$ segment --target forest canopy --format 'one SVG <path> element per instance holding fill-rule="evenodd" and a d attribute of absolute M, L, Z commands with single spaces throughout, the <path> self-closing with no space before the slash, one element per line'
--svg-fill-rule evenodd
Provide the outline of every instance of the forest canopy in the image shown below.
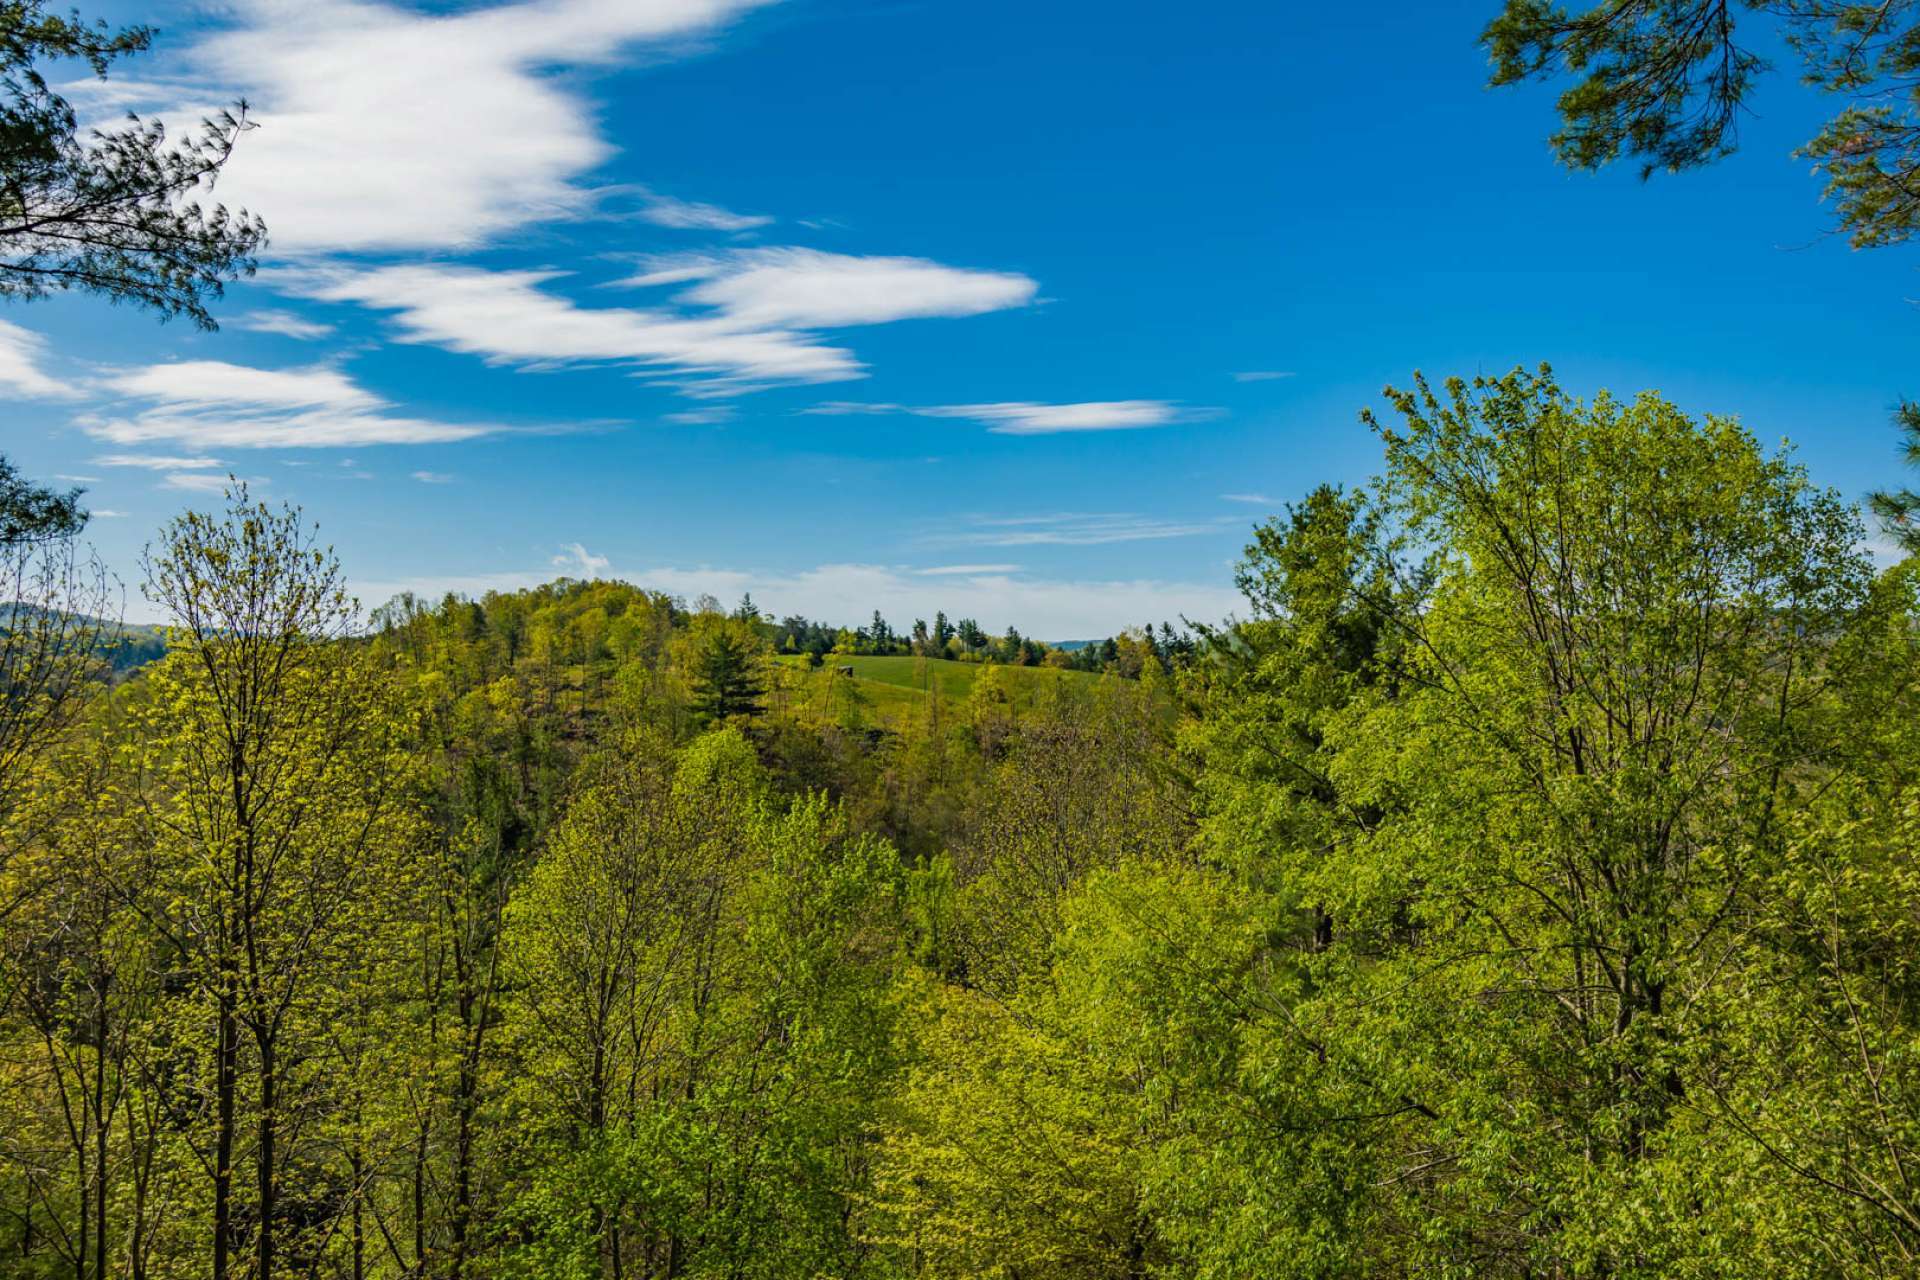
<path fill-rule="evenodd" d="M 1913 566 L 1873 564 L 1858 511 L 1728 417 L 1699 415 L 1656 396 L 1573 398 L 1544 370 L 1390 390 L 1376 483 L 1312 489 L 1251 534 L 1237 619 L 1139 630 L 1072 651 L 963 624 L 842 628 L 593 581 L 360 610 L 315 528 L 234 486 L 222 507 L 180 516 L 150 546 L 145 592 L 173 620 L 163 655 L 120 675 L 61 618 L 90 617 L 78 519 L 9 546 L 44 595 L 10 628 L 0 758 L 0 1258 L 15 1277 L 606 1278 L 1682 1277 L 1910 1275 L 1920 1266 L 1920 913 L 1920 659 Z"/>

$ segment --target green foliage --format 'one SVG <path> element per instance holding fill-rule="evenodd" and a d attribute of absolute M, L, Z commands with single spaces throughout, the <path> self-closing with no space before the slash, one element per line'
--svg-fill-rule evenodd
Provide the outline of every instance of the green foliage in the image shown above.
<path fill-rule="evenodd" d="M 843 1205 L 871 1115 L 892 1073 L 890 972 L 900 891 L 898 866 L 886 845 L 845 833 L 837 815 L 821 800 L 778 809 L 744 739 L 727 730 L 700 739 L 671 770 L 665 744 L 633 740 L 591 765 L 550 850 L 510 908 L 509 944 L 520 1006 L 518 1059 L 537 1172 L 510 1214 L 526 1241 L 506 1254 L 507 1273 L 548 1276 L 664 1266 L 686 1275 L 860 1275 L 868 1251 L 848 1233 Z"/>
<path fill-rule="evenodd" d="M 80 492 L 77 488 L 62 494 L 28 480 L 4 456 L 0 456 L 0 546 L 69 536 L 80 531 L 88 518 L 79 505 Z"/>
<path fill-rule="evenodd" d="M 830 665 L 850 667 L 865 693 L 889 713 L 918 711 L 929 692 L 954 703 L 964 704 L 990 664 L 911 656 L 835 655 Z M 1007 667 L 992 664 L 1011 705 L 1026 710 L 1036 706 L 1050 685 L 1060 679 L 1087 681 L 1091 674 L 1040 667 Z M 792 659 L 779 659 L 778 666 L 795 669 L 800 664 Z M 901 697 L 892 690 L 912 691 L 915 697 Z M 815 697 L 817 690 L 805 689 L 804 696 Z"/>
<path fill-rule="evenodd" d="M 692 653 L 688 665 L 693 694 L 690 705 L 693 714 L 705 723 L 724 723 L 731 720 L 751 718 L 762 711 L 761 698 L 765 691 L 763 642 L 744 619 L 705 615 L 696 619 L 686 639 Z"/>
<path fill-rule="evenodd" d="M 1920 565 L 1871 573 L 1857 515 L 1727 418 L 1693 418 L 1656 396 L 1576 402 L 1544 371 L 1390 392 L 1383 477 L 1358 492 L 1321 487 L 1255 531 L 1237 575 L 1248 613 L 1186 648 L 1170 627 L 1126 631 L 1096 648 L 1102 676 L 1008 661 L 849 654 L 856 676 L 766 660 L 773 638 L 814 632 L 602 582 L 386 606 L 363 636 L 331 558 L 298 516 L 230 495 L 226 511 L 177 521 L 151 555 L 149 591 L 177 618 L 166 657 L 76 700 L 13 756 L 0 827 L 0 1189 L 9 1274 L 383 1278 L 936 1277 L 1663 1277 L 1911 1275 L 1920 1264 L 1920 992 L 1914 969 L 1920 889 Z"/>
<path fill-rule="evenodd" d="M 1876 490 L 1869 495 L 1869 507 L 1880 520 L 1882 531 L 1901 549 L 1910 553 L 1920 548 L 1920 526 L 1915 523 L 1920 514 L 1920 495 L 1908 486 L 1896 489 Z M 1895 414 L 1895 422 L 1902 439 L 1902 460 L 1909 468 L 1920 464 L 1920 404 L 1904 401 Z"/>

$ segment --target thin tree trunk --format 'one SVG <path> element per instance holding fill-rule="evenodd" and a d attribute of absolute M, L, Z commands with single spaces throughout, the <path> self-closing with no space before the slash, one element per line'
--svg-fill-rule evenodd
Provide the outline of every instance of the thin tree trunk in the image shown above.
<path fill-rule="evenodd" d="M 106 1095 L 106 1056 L 109 1028 L 108 988 L 110 979 L 103 975 L 99 985 L 96 1025 L 97 1037 L 93 1105 L 95 1156 L 94 1280 L 107 1280 L 107 1238 L 108 1216 L 107 1203 L 109 1187 L 108 1164 L 111 1108 Z"/>
<path fill-rule="evenodd" d="M 274 1036 L 268 1034 L 256 1036 L 260 1060 L 260 1111 L 256 1160 L 258 1197 L 257 1250 L 259 1280 L 272 1280 L 274 1265 L 276 1202 L 277 1087 Z"/>
<path fill-rule="evenodd" d="M 363 1216 L 365 1185 L 364 1158 L 359 1139 L 356 1135 L 351 1161 L 351 1168 L 353 1183 L 353 1204 L 351 1222 L 351 1280 L 365 1280 L 365 1236 Z"/>
<path fill-rule="evenodd" d="M 235 1012 L 235 976 L 231 956 L 222 956 L 218 1004 L 218 1043 L 216 1069 L 216 1117 L 214 1190 L 213 1257 L 212 1280 L 228 1280 L 233 1239 L 232 1170 L 234 1151 L 235 1099 L 237 1080 L 238 1028 Z"/>

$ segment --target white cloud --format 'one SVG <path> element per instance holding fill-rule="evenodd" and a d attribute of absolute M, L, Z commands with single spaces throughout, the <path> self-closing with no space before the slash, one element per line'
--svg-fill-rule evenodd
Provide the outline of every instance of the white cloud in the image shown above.
<path fill-rule="evenodd" d="M 161 473 L 159 487 L 190 492 L 217 493 L 223 491 L 230 480 L 224 463 L 211 457 L 140 454 L 109 454 L 96 457 L 92 461 L 107 466 L 144 469 Z M 261 485 L 270 483 L 266 478 L 256 478 L 249 482 Z"/>
<path fill-rule="evenodd" d="M 678 256 L 650 260 L 648 271 L 623 283 L 639 287 L 699 281 L 678 296 L 681 301 L 716 309 L 739 327 L 816 329 L 887 323 L 905 319 L 972 316 L 1030 304 L 1038 284 L 1023 274 L 954 268 L 920 258 L 850 255 L 788 247 L 739 250 L 720 255 Z"/>
<path fill-rule="evenodd" d="M 437 472 L 425 470 L 417 470 L 410 473 L 412 479 L 420 483 L 434 485 L 443 485 L 452 483 L 455 477 L 448 473 Z"/>
<path fill-rule="evenodd" d="M 1199 521 L 1179 521 L 1130 514 L 1063 513 L 1011 518 L 974 518 L 967 527 L 934 535 L 927 541 L 938 544 L 987 547 L 1009 547 L 1046 545 L 1087 546 L 1199 536 L 1217 534 L 1240 523 L 1237 517 Z"/>
<path fill-rule="evenodd" d="M 1272 497 L 1258 493 L 1229 493 L 1220 495 L 1222 500 L 1231 502 L 1272 507 L 1281 505 L 1280 501 Z"/>
<path fill-rule="evenodd" d="M 932 577 L 885 565 L 827 564 L 795 573 L 716 567 L 601 568 L 598 573 L 690 599 L 708 593 L 729 604 L 750 592 L 763 611 L 776 617 L 793 613 L 851 626 L 864 622 L 876 608 L 899 629 L 943 610 L 951 617 L 974 617 L 989 631 L 997 632 L 1012 624 L 1027 634 L 1054 641 L 1102 637 L 1149 619 L 1221 620 L 1242 604 L 1237 594 L 1227 586 L 1151 579 L 1049 579 L 995 571 L 1003 566 L 980 566 L 981 572 Z M 425 575 L 418 578 L 356 581 L 353 585 L 363 601 L 376 604 L 405 590 L 432 599 L 450 590 L 469 595 L 524 589 L 551 579 L 553 573 L 507 572 L 477 575 Z M 588 556 L 594 564 L 603 564 L 606 557 Z M 579 576 L 577 564 L 569 564 L 571 576 Z"/>
<path fill-rule="evenodd" d="M 991 433 L 1021 435 L 1148 428 L 1216 416 L 1217 410 L 1188 408 L 1174 402 L 1158 400 L 1125 400 L 1070 403 L 1015 402 L 921 406 L 843 401 L 826 401 L 798 411 L 802 414 L 832 416 L 881 415 L 900 413 L 933 418 L 969 420 L 987 425 Z"/>
<path fill-rule="evenodd" d="M 1003 575 L 1019 572 L 1023 566 L 1016 564 L 958 564 L 917 568 L 911 571 L 922 576 L 966 576 Z"/>
<path fill-rule="evenodd" d="M 280 273 L 281 283 L 324 301 L 355 303 L 394 314 L 400 340 L 429 344 L 504 364 L 538 367 L 584 362 L 628 363 L 659 368 L 691 379 L 687 391 L 721 394 L 767 384 L 830 382 L 864 377 L 864 368 L 848 350 L 827 345 L 810 328 L 942 315 L 970 315 L 999 306 L 1021 306 L 1031 295 L 1034 282 L 1019 276 L 954 268 L 908 259 L 869 259 L 783 250 L 777 265 L 757 251 L 655 271 L 646 281 L 702 279 L 705 283 L 675 296 L 684 309 L 583 308 L 542 288 L 561 273 L 540 271 L 495 271 L 441 264 L 394 266 L 359 272 L 341 270 Z M 867 273 L 860 263 L 912 264 Z M 836 301 L 833 290 L 843 286 L 851 291 Z"/>
<path fill-rule="evenodd" d="M 775 220 L 768 216 L 738 214 L 715 205 L 687 201 L 651 192 L 645 196 L 645 204 L 637 215 L 643 220 L 661 227 L 676 229 L 736 232 L 753 229 L 771 224 Z"/>
<path fill-rule="evenodd" d="M 321 448 L 387 444 L 442 443 L 468 439 L 500 429 L 490 425 L 431 421 L 388 413 L 389 404 L 334 368 L 320 367 L 268 370 L 215 361 L 184 361 L 121 371 L 104 379 L 102 385 L 128 399 L 147 402 L 145 407 L 126 415 L 90 414 L 76 420 L 86 432 L 117 444 L 133 445 L 169 442 L 200 449 L 287 447 Z"/>
<path fill-rule="evenodd" d="M 276 309 L 262 309 L 247 312 L 229 322 L 233 327 L 245 330 L 276 334 L 302 340 L 312 340 L 324 337 L 334 332 L 334 326 L 305 318 L 291 311 Z"/>
<path fill-rule="evenodd" d="M 194 457 L 136 454 L 109 454 L 96 457 L 91 460 L 101 465 L 115 467 L 129 467 L 163 471 L 216 469 L 223 465 L 218 459 L 198 456 Z"/>
<path fill-rule="evenodd" d="M 846 350 L 825 346 L 809 335 L 777 330 L 741 331 L 715 319 L 688 319 L 665 312 L 615 308 L 587 309 L 538 288 L 556 273 L 524 271 L 497 272 L 447 265 L 394 266 L 356 274 L 340 273 L 308 286 L 317 297 L 396 312 L 400 340 L 434 345 L 499 363 L 538 367 L 583 362 L 627 362 L 735 381 L 824 382 L 861 376 L 861 367 Z"/>
<path fill-rule="evenodd" d="M 1183 410 L 1174 403 L 1156 399 L 1056 404 L 1017 402 L 922 407 L 911 411 L 922 416 L 964 419 L 988 424 L 991 433 L 1025 435 L 1149 428 L 1182 420 Z"/>
<path fill-rule="evenodd" d="M 158 401 L 181 407 L 240 406 L 263 409 L 289 409 L 323 407 L 339 410 L 362 410 L 378 407 L 382 402 L 336 369 L 321 367 L 286 369 L 263 369 L 217 361 L 201 360 L 154 365 L 115 374 L 105 379 L 105 385 L 127 396 Z"/>
<path fill-rule="evenodd" d="M 129 513 L 121 510 L 101 508 L 92 508 L 87 512 L 91 517 L 113 519 L 128 517 Z"/>
<path fill-rule="evenodd" d="M 199 493 L 218 493 L 223 491 L 231 479 L 222 461 L 209 457 L 142 454 L 109 454 L 96 457 L 93 461 L 105 466 L 143 469 L 160 473 L 159 488 Z M 250 477 L 247 483 L 262 486 L 272 483 L 267 477 Z"/>
<path fill-rule="evenodd" d="M 878 403 L 843 401 L 826 401 L 801 409 L 799 413 L 805 415 L 836 416 L 877 416 L 911 411 L 908 406 L 895 403 Z"/>
<path fill-rule="evenodd" d="M 165 476 L 161 483 L 161 487 L 198 493 L 223 493 L 230 482 L 229 476 L 221 474 L 211 474 L 196 472 L 175 472 Z M 246 478 L 246 483 L 255 487 L 267 486 L 272 482 L 269 478 L 256 476 Z"/>
<path fill-rule="evenodd" d="M 1291 371 L 1244 371 L 1234 373 L 1232 376 L 1235 382 L 1248 383 L 1288 379 L 1297 375 Z"/>
<path fill-rule="evenodd" d="M 561 553 L 552 557 L 550 564 L 570 576 L 589 578 L 602 576 L 611 565 L 609 557 L 592 554 L 578 541 L 564 547 Z"/>
<path fill-rule="evenodd" d="M 765 0 L 523 0 L 447 13 L 353 0 L 261 0 L 234 11 L 235 24 L 190 48 L 181 75 L 196 88 L 172 94 L 174 120 L 186 124 L 217 102 L 244 94 L 260 127 L 245 138 L 221 180 L 221 199 L 268 215 L 277 252 L 447 249 L 476 246 L 518 226 L 584 212 L 594 198 L 580 180 L 614 152 L 599 131 L 595 109 L 557 69 L 608 65 L 638 44 L 662 45 L 708 35 Z"/>
<path fill-rule="evenodd" d="M 27 398 L 56 399 L 69 399 L 79 394 L 77 390 L 43 372 L 40 363 L 46 351 L 46 342 L 42 336 L 4 321 L 0 321 L 0 388 Z"/>
<path fill-rule="evenodd" d="M 662 415 L 664 421 L 678 425 L 718 425 L 732 420 L 736 415 L 733 407 L 725 405 L 717 405 L 693 410 L 673 412 Z"/>
<path fill-rule="evenodd" d="M 245 448 L 323 448 L 394 444 L 446 443 L 480 436 L 498 428 L 481 425 L 455 424 L 377 414 L 345 413 L 327 410 L 280 414 L 269 418 L 247 413 L 174 413 L 156 408 L 128 418 L 92 418 L 80 420 L 84 430 L 115 443 L 134 444 L 168 441 L 204 447 Z"/>

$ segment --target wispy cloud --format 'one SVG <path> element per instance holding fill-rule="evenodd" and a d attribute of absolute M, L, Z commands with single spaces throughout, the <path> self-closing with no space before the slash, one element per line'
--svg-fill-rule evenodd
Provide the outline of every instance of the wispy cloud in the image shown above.
<path fill-rule="evenodd" d="M 725 254 L 681 255 L 650 259 L 645 271 L 623 283 L 636 288 L 694 282 L 676 297 L 684 303 L 713 309 L 737 327 L 819 329 L 888 323 L 906 319 L 973 316 L 1029 304 L 1037 293 L 1037 282 L 1022 274 L 950 267 L 920 258 L 850 255 L 787 247 L 736 250 Z"/>
<path fill-rule="evenodd" d="M 271 213 L 276 252 L 469 249 L 520 226 L 584 213 L 594 198 L 582 179 L 613 154 L 592 105 L 555 69 L 609 65 L 643 44 L 659 52 L 715 32 L 765 0 L 531 0 L 438 12 L 360 0 L 267 0 L 230 10 L 235 21 L 187 50 L 182 79 L 207 91 L 175 90 L 171 115 L 189 122 L 222 99 L 243 93 L 262 127 L 247 139 L 221 178 L 225 201 Z"/>
<path fill-rule="evenodd" d="M 45 373 L 40 366 L 46 351 L 46 342 L 40 335 L 0 320 L 0 387 L 22 397 L 41 399 L 70 399 L 80 395 L 78 389 Z"/>
<path fill-rule="evenodd" d="M 236 405 L 260 409 L 291 409 L 323 407 L 338 410 L 367 410 L 383 403 L 338 370 L 323 366 L 283 369 L 264 369 L 215 361 L 183 361 L 123 371 L 105 379 L 105 385 L 127 396 L 158 401 L 186 409 Z"/>
<path fill-rule="evenodd" d="M 161 482 L 161 487 L 197 493 L 222 493 L 231 481 L 227 475 L 198 472 L 174 472 L 166 475 Z M 247 477 L 247 483 L 256 488 L 272 484 L 271 478 L 262 476 Z"/>
<path fill-rule="evenodd" d="M 1220 495 L 1222 500 L 1231 502 L 1272 507 L 1280 505 L 1279 500 L 1264 494 L 1256 493 L 1229 493 Z"/>
<path fill-rule="evenodd" d="M 391 413 L 389 403 L 363 388 L 339 370 L 324 366 L 284 369 L 263 369 L 217 361 L 184 361 L 119 371 L 102 380 L 102 387 L 146 406 L 128 414 L 94 413 L 75 419 L 84 431 L 123 446 L 169 442 L 199 449 L 289 447 L 322 448 L 388 444 L 445 443 L 473 438 L 500 429 L 486 424 L 438 422 Z"/>
<path fill-rule="evenodd" d="M 102 466 L 140 468 L 162 471 L 217 469 L 224 465 L 218 459 L 200 456 L 191 457 L 166 455 L 129 454 L 108 454 L 95 457 L 92 461 Z"/>
<path fill-rule="evenodd" d="M 759 228 L 773 223 L 776 219 L 762 215 L 742 215 L 715 205 L 688 201 L 648 191 L 643 197 L 644 203 L 637 216 L 654 225 L 672 229 L 701 230 L 724 232 L 737 232 Z"/>
<path fill-rule="evenodd" d="M 730 405 L 714 405 L 697 409 L 667 413 L 662 415 L 662 420 L 677 425 L 718 425 L 732 420 L 737 414 Z"/>
<path fill-rule="evenodd" d="M 635 218 L 666 228 L 735 234 L 770 225 L 773 219 L 642 187 L 595 189 L 587 177 L 614 153 L 571 68 L 629 63 L 637 47 L 657 60 L 716 35 L 735 19 L 774 0 L 518 0 L 442 13 L 373 0 L 263 0 L 222 10 L 231 20 L 191 46 L 143 101 L 123 84 L 93 92 L 96 107 L 161 106 L 161 116 L 188 121 L 226 95 L 244 92 L 260 125 L 222 173 L 222 199 L 272 213 L 275 255 L 311 266 L 349 253 L 471 252 L 523 226 L 595 215 L 611 195 L 639 193 Z M 436 263 L 332 273 L 318 284 L 284 272 L 262 278 L 291 292 L 393 313 L 401 337 L 524 368 L 587 362 L 629 363 L 658 370 L 693 395 L 728 394 L 765 385 L 839 381 L 865 375 L 854 354 L 819 337 L 821 330 L 940 316 L 969 316 L 1031 303 L 1038 285 L 1018 273 L 960 269 L 913 257 L 835 254 L 799 247 L 760 247 L 648 260 L 626 287 L 684 286 L 655 306 L 586 309 L 546 291 L 553 271 L 492 272 Z M 264 310 L 242 315 L 237 326 L 298 337 L 319 336 L 327 326 L 295 312 Z"/>
<path fill-rule="evenodd" d="M 580 542 L 574 542 L 564 547 L 560 553 L 552 557 L 550 564 L 570 576 L 592 578 L 604 575 L 611 565 L 611 560 L 607 557 L 590 553 Z"/>
<path fill-rule="evenodd" d="M 585 363 L 624 363 L 667 368 L 683 374 L 737 382 L 825 382 L 862 376 L 862 369 L 850 352 L 822 344 L 810 335 L 780 330 L 742 330 L 712 318 L 692 319 L 666 312 L 616 308 L 582 308 L 539 287 L 557 277 L 554 272 L 494 271 L 446 265 L 419 265 L 340 275 L 314 289 L 315 296 L 394 312 L 399 341 L 427 344 L 481 357 L 490 363 L 535 368 Z"/>
<path fill-rule="evenodd" d="M 963 419 L 986 424 L 992 434 L 1031 435 L 1071 432 L 1139 429 L 1165 425 L 1183 420 L 1183 409 L 1172 402 L 1156 400 L 1115 401 L 1054 404 L 1031 402 L 1014 402 L 936 406 L 917 409 L 912 412 L 931 417 Z"/>
<path fill-rule="evenodd" d="M 1188 521 L 1172 520 L 1131 514 L 1060 513 L 1043 515 L 1003 518 L 975 517 L 967 527 L 934 535 L 929 541 L 940 544 L 991 547 L 1037 546 L 1041 545 L 1090 546 L 1137 541 L 1159 540 L 1216 534 L 1238 523 L 1234 518 Z"/>
<path fill-rule="evenodd" d="M 769 384 L 830 382 L 864 377 L 864 367 L 848 350 L 826 344 L 814 330 L 936 316 L 963 316 L 1027 303 L 1037 286 L 1024 276 L 949 267 L 913 259 L 867 259 L 802 250 L 757 250 L 662 265 L 628 283 L 652 287 L 671 281 L 700 283 L 673 296 L 674 308 L 584 308 L 543 288 L 562 274 L 548 271 L 494 271 L 450 265 L 393 266 L 374 270 L 284 273 L 279 282 L 323 300 L 354 303 L 393 313 L 400 340 L 435 345 L 497 363 L 539 368 L 578 363 L 624 363 L 656 368 L 681 379 L 686 390 L 725 393 Z"/>
<path fill-rule="evenodd" d="M 432 485 L 442 485 L 451 484 L 456 477 L 448 473 L 423 470 L 417 470 L 410 473 L 411 478 L 420 483 Z"/>
<path fill-rule="evenodd" d="M 825 401 L 797 410 L 802 415 L 837 416 L 876 416 L 912 412 L 908 406 L 896 403 L 840 401 Z"/>
<path fill-rule="evenodd" d="M 230 480 L 224 463 L 212 457 L 150 454 L 119 454 L 97 455 L 92 461 L 104 466 L 145 470 L 159 473 L 159 488 L 199 493 L 217 493 L 222 491 Z M 249 477 L 249 483 L 263 486 L 271 483 L 267 477 Z"/>
<path fill-rule="evenodd" d="M 1121 400 L 1071 403 L 1011 402 L 919 406 L 843 401 L 823 402 L 799 411 L 804 414 L 834 416 L 881 415 L 898 413 L 933 418 L 968 420 L 986 425 L 993 434 L 1028 435 L 1140 429 L 1217 417 L 1219 410 L 1191 408 L 1165 400 Z"/>
<path fill-rule="evenodd" d="M 915 568 L 911 572 L 924 576 L 964 576 L 1005 575 L 1019 572 L 1023 566 L 1016 564 L 960 564 Z"/>
<path fill-rule="evenodd" d="M 1242 383 L 1252 383 L 1287 379 L 1297 376 L 1293 371 L 1256 370 L 1232 373 L 1233 380 Z"/>
<path fill-rule="evenodd" d="M 291 311 L 276 309 L 263 309 L 246 312 L 228 323 L 231 327 L 250 331 L 276 334 L 302 340 L 313 340 L 325 337 L 334 332 L 334 326 L 305 318 Z"/>

